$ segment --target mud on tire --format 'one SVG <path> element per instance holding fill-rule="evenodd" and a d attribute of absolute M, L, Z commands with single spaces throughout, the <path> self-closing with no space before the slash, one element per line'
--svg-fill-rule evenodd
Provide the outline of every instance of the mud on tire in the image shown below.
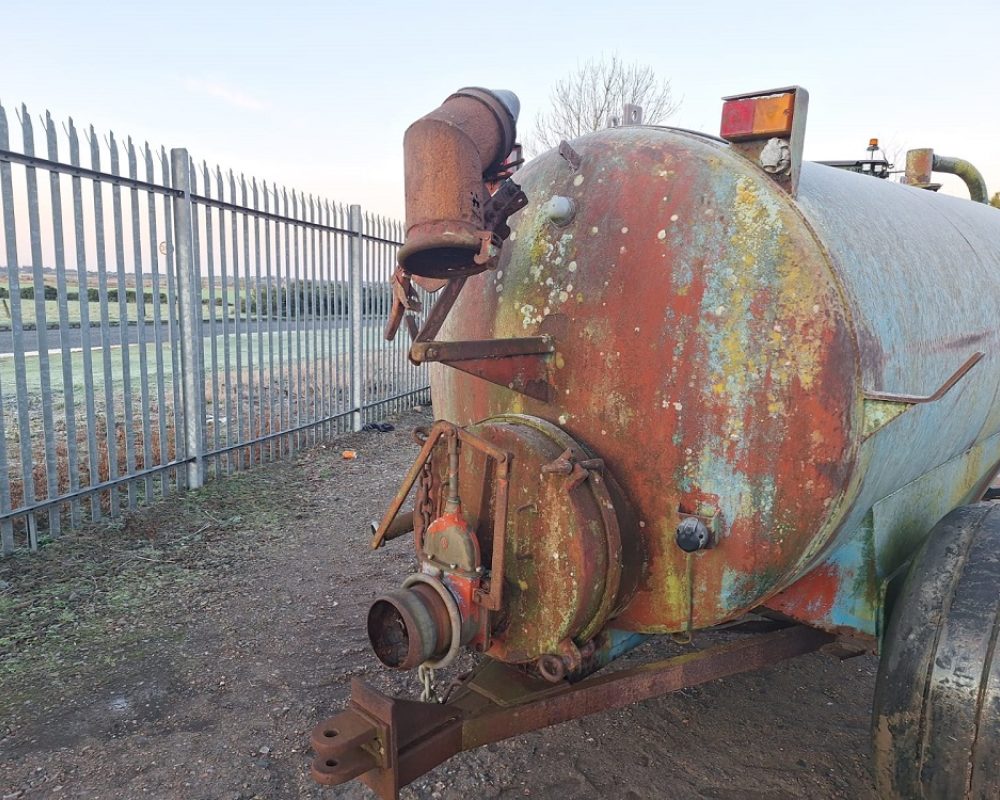
<path fill-rule="evenodd" d="M 953 510 L 935 526 L 913 563 L 892 614 L 877 675 L 873 722 L 876 785 L 882 798 L 1000 798 L 1000 661 L 997 648 L 998 616 L 1000 609 L 1000 502 L 982 502 Z"/>

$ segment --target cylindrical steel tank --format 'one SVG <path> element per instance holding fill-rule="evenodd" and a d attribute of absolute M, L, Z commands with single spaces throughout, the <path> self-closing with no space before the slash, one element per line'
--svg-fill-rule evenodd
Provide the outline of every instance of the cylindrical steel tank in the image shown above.
<path fill-rule="evenodd" d="M 613 623 L 616 628 L 648 632 L 682 631 L 732 619 L 790 585 L 859 526 L 874 503 L 978 444 L 986 448 L 985 462 L 961 483 L 971 487 L 1000 462 L 1000 212 L 989 207 L 818 165 L 803 164 L 796 198 L 721 140 L 663 128 L 624 126 L 572 141 L 580 165 L 550 150 L 516 174 L 530 205 L 515 216 L 497 269 L 469 278 L 438 338 L 446 342 L 551 335 L 554 341 L 551 401 L 543 402 L 445 366 L 432 367 L 436 416 L 466 427 L 500 415 L 525 414 L 557 425 L 601 459 L 631 502 L 644 551 L 639 589 Z M 674 532 L 686 515 L 704 521 L 713 546 L 690 554 L 677 546 Z M 976 353 L 986 354 L 941 397 L 922 403 Z M 553 219 L 551 197 L 570 198 L 575 214 Z M 516 583 L 521 566 L 508 558 L 508 579 Z"/>

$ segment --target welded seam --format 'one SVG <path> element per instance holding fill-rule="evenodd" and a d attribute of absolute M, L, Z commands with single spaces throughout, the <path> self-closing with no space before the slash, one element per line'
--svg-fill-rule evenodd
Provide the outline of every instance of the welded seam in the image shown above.
<path fill-rule="evenodd" d="M 987 686 L 994 658 L 1000 625 L 1000 603 L 998 603 L 993 619 L 993 626 L 990 633 L 990 638 L 980 678 L 980 683 L 977 700 L 976 713 L 973 729 L 973 738 L 969 753 L 969 766 L 966 793 L 971 798 L 975 767 L 974 758 L 978 742 Z M 991 515 L 996 513 L 1000 505 L 996 505 L 983 515 L 983 520 L 988 519 Z"/>
<path fill-rule="evenodd" d="M 920 713 L 917 742 L 918 752 L 916 762 L 918 779 L 923 770 L 928 728 L 928 712 L 933 672 L 944 626 L 950 611 L 955 591 L 968 565 L 973 543 L 982 525 L 983 514 L 974 524 L 959 560 L 959 564 L 950 583 L 942 605 L 940 617 L 936 626 L 929 662 L 925 676 Z"/>

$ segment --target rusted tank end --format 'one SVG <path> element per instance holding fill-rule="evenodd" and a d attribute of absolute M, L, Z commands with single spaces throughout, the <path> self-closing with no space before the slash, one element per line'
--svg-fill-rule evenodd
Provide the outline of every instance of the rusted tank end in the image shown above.
<path fill-rule="evenodd" d="M 412 124 L 404 136 L 404 154 L 406 213 L 406 239 L 398 255 L 399 264 L 408 273 L 427 278 L 448 278 L 481 272 L 492 255 L 493 234 L 484 217 L 489 196 L 483 180 L 497 171 L 514 146 L 519 103 L 516 95 L 508 91 L 494 91 L 473 87 L 460 90 L 446 99 L 440 107 Z"/>

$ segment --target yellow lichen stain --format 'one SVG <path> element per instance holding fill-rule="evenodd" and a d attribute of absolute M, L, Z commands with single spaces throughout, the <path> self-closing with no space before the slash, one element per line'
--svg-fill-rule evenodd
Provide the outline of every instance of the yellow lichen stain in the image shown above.
<path fill-rule="evenodd" d="M 688 595 L 687 576 L 685 571 L 675 572 L 671 570 L 662 569 L 657 571 L 663 578 L 661 595 L 663 606 L 660 616 L 672 618 L 687 615 Z M 676 527 L 676 521 L 672 524 L 667 518 L 660 518 L 655 522 L 654 530 L 650 535 L 657 537 L 660 541 L 653 545 L 652 549 L 657 550 L 665 548 L 674 547 L 674 534 Z"/>
<path fill-rule="evenodd" d="M 563 369 L 565 365 L 565 361 L 563 356 L 561 352 L 557 352 L 555 355 L 555 366 L 559 369 Z"/>
<path fill-rule="evenodd" d="M 711 326 L 715 333 L 715 346 L 711 384 L 713 394 L 727 398 L 731 416 L 720 433 L 732 439 L 742 430 L 742 418 L 748 394 L 767 384 L 767 410 L 770 415 L 780 415 L 787 411 L 786 398 L 794 377 L 805 391 L 812 388 L 821 365 L 822 341 L 815 331 L 824 327 L 816 324 L 825 287 L 817 283 L 813 271 L 803 269 L 801 258 L 787 232 L 779 207 L 758 195 L 758 182 L 744 175 L 737 180 L 732 207 L 732 233 L 729 242 L 739 265 L 727 270 L 720 280 L 727 290 L 725 314 L 715 314 Z M 767 309 L 768 318 L 761 318 L 761 308 Z"/>
<path fill-rule="evenodd" d="M 529 251 L 531 264 L 535 265 L 539 264 L 542 260 L 546 258 L 551 249 L 551 245 L 546 239 L 542 230 L 539 230 L 533 241 Z"/>
<path fill-rule="evenodd" d="M 725 274 L 724 281 L 728 288 L 725 313 L 715 313 L 716 321 L 713 326 L 718 333 L 712 384 L 714 393 L 729 398 L 728 406 L 732 412 L 722 432 L 724 436 L 735 436 L 742 427 L 741 410 L 749 382 L 756 382 L 759 376 L 752 363 L 753 333 L 752 329 L 753 315 L 751 308 L 752 300 L 759 291 L 758 254 L 772 238 L 778 221 L 770 218 L 757 197 L 753 182 L 742 176 L 737 182 L 733 213 L 734 232 L 730 238 L 730 246 L 739 254 L 741 266 Z"/>
<path fill-rule="evenodd" d="M 866 438 L 912 407 L 910 404 L 894 402 L 865 399 L 863 407 L 863 434 Z"/>
<path fill-rule="evenodd" d="M 521 414 L 525 413 L 524 406 L 524 395 L 517 392 L 509 392 L 504 399 L 502 408 L 497 410 L 504 413 L 517 414 Z"/>
<path fill-rule="evenodd" d="M 779 283 L 778 306 L 783 312 L 783 317 L 791 322 L 787 331 L 783 331 L 782 342 L 784 352 L 795 356 L 789 359 L 794 366 L 795 374 L 804 390 L 810 390 L 821 367 L 822 345 L 820 338 L 806 331 L 816 330 L 814 306 L 818 305 L 815 301 L 823 289 L 816 286 L 812 276 L 807 276 L 796 258 L 790 255 L 779 263 Z M 789 252 L 787 242 L 781 242 L 783 251 Z"/>

